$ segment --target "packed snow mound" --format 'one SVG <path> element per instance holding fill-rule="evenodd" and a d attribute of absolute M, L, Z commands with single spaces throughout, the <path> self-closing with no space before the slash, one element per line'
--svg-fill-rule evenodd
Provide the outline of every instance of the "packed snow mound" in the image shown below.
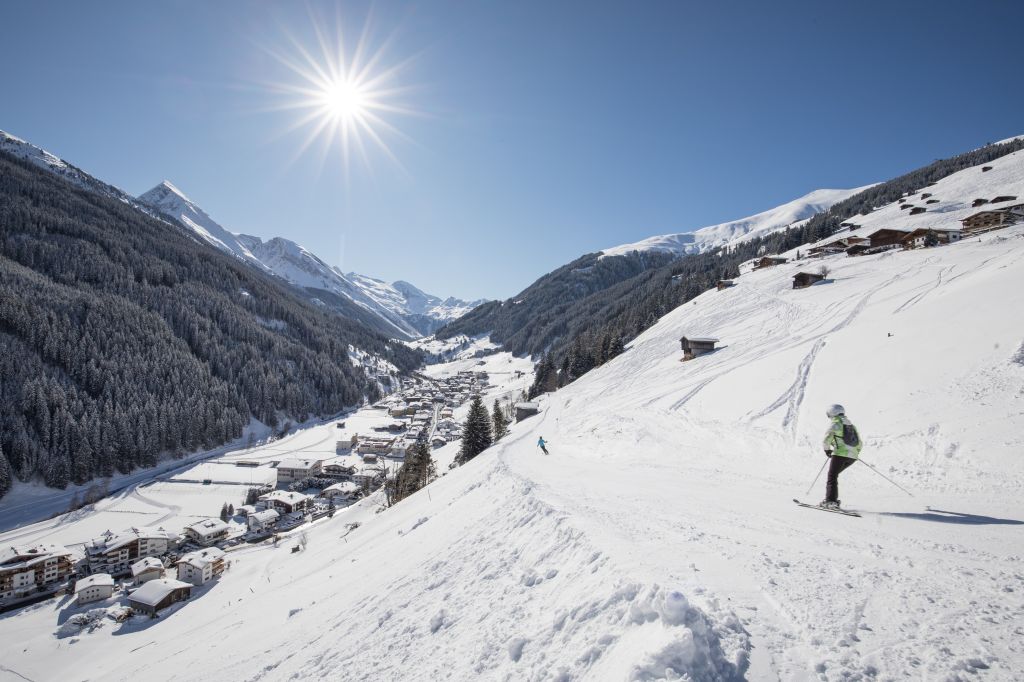
<path fill-rule="evenodd" d="M 757 238 L 786 228 L 826 210 L 836 203 L 867 189 L 872 185 L 851 189 L 820 189 L 777 207 L 749 217 L 703 228 L 690 232 L 656 236 L 637 242 L 602 250 L 604 256 L 626 255 L 634 251 L 652 251 L 683 255 L 701 253 L 717 247 L 732 245 L 742 241 Z"/>

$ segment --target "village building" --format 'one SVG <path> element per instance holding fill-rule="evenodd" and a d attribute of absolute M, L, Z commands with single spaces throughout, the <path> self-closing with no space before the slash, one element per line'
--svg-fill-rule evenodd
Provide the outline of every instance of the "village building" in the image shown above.
<path fill-rule="evenodd" d="M 404 438 L 402 439 L 396 440 L 391 449 L 390 457 L 394 459 L 404 459 L 408 452 L 414 442 Z"/>
<path fill-rule="evenodd" d="M 92 602 L 108 599 L 112 596 L 115 584 L 112 575 L 105 573 L 97 573 L 78 580 L 75 586 L 76 604 L 81 605 Z"/>
<path fill-rule="evenodd" d="M 385 473 L 382 467 L 375 465 L 367 465 L 362 467 L 353 474 L 352 481 L 361 487 L 371 486 L 377 481 L 383 479 Z"/>
<path fill-rule="evenodd" d="M 64 584 L 74 571 L 71 551 L 64 547 L 40 544 L 27 546 L 9 546 L 0 551 L 0 602 L 22 598 L 49 589 L 55 589 Z"/>
<path fill-rule="evenodd" d="M 817 273 L 799 272 L 793 276 L 793 289 L 799 289 L 808 287 L 815 283 L 822 281 L 825 277 L 825 275 Z"/>
<path fill-rule="evenodd" d="M 928 245 L 929 235 L 933 236 L 936 244 L 947 244 L 956 242 L 961 239 L 962 233 L 960 229 L 941 229 L 919 228 L 905 236 L 903 243 L 904 249 L 911 249 L 922 248 Z"/>
<path fill-rule="evenodd" d="M 322 468 L 321 477 L 328 478 L 335 480 L 347 480 L 352 474 L 354 467 L 345 464 L 341 460 L 336 460 L 325 463 Z"/>
<path fill-rule="evenodd" d="M 434 435 L 431 439 L 431 446 L 434 448 L 438 448 L 442 447 L 448 443 L 447 439 L 440 435 Z"/>
<path fill-rule="evenodd" d="M 788 260 L 786 258 L 777 256 L 765 256 L 755 261 L 754 266 L 754 270 L 785 264 Z"/>
<path fill-rule="evenodd" d="M 137 612 L 155 617 L 162 610 L 178 602 L 189 599 L 193 585 L 176 579 L 162 578 L 147 582 L 129 595 L 128 600 L 129 606 Z"/>
<path fill-rule="evenodd" d="M 359 441 L 357 452 L 361 454 L 368 454 L 385 455 L 389 453 L 395 441 L 395 438 L 368 437 Z"/>
<path fill-rule="evenodd" d="M 273 509 L 266 509 L 261 511 L 255 512 L 247 517 L 247 525 L 250 533 L 262 533 L 271 529 L 277 522 L 280 517 L 279 511 Z"/>
<path fill-rule="evenodd" d="M 188 553 L 180 557 L 177 563 L 177 574 L 178 580 L 197 586 L 201 586 L 221 575 L 225 569 L 225 552 L 215 546 L 201 550 Z"/>
<path fill-rule="evenodd" d="M 707 337 L 684 337 L 680 338 L 682 350 L 684 351 L 683 361 L 687 361 L 714 351 L 718 339 Z"/>
<path fill-rule="evenodd" d="M 339 455 L 348 455 L 356 447 L 358 440 L 358 436 L 354 434 L 351 438 L 336 440 L 335 452 Z"/>
<path fill-rule="evenodd" d="M 259 496 L 258 501 L 262 503 L 265 509 L 272 509 L 283 515 L 305 510 L 308 506 L 311 498 L 304 494 L 296 492 L 276 490 L 269 493 Z"/>
<path fill-rule="evenodd" d="M 527 418 L 539 413 L 539 404 L 534 402 L 517 402 L 514 407 L 515 419 L 517 423 Z"/>
<path fill-rule="evenodd" d="M 451 407 L 445 407 L 440 410 L 439 416 L 443 419 L 449 419 L 453 418 L 454 412 Z"/>
<path fill-rule="evenodd" d="M 355 481 L 342 481 L 344 482 L 335 483 L 321 491 L 320 496 L 325 499 L 331 501 L 345 501 L 354 497 L 361 487 Z"/>
<path fill-rule="evenodd" d="M 209 546 L 221 540 L 226 539 L 229 533 L 230 529 L 227 523 L 218 519 L 210 518 L 195 522 L 185 527 L 184 532 L 185 536 L 194 543 L 204 546 Z"/>
<path fill-rule="evenodd" d="M 147 557 L 138 561 L 131 565 L 131 572 L 134 585 L 138 586 L 150 580 L 156 579 L 164 577 L 165 568 L 161 560 L 155 557 Z"/>
<path fill-rule="evenodd" d="M 255 505 L 243 505 L 235 509 L 236 514 L 242 518 L 246 518 L 257 511 Z"/>
<path fill-rule="evenodd" d="M 115 576 L 129 575 L 131 563 L 148 556 L 160 556 L 175 548 L 179 540 L 178 534 L 160 528 L 134 527 L 115 534 L 108 531 L 101 536 L 86 543 L 85 550 L 89 573 L 105 572 Z"/>
<path fill-rule="evenodd" d="M 322 460 L 316 459 L 287 459 L 281 461 L 277 467 L 277 480 L 278 484 L 290 483 L 311 477 L 317 476 L 321 470 Z"/>
<path fill-rule="evenodd" d="M 1003 208 L 978 212 L 961 220 L 965 234 L 975 234 L 1010 226 L 1024 219 L 1024 210 L 1021 210 L 1024 205 L 1016 205 Z"/>

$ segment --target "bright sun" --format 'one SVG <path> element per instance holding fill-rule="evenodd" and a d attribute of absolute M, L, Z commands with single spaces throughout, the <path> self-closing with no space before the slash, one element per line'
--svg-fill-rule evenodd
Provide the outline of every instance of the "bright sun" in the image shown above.
<path fill-rule="evenodd" d="M 337 119 L 363 118 L 372 104 L 366 95 L 355 82 L 343 81 L 329 83 L 321 94 L 321 101 L 327 115 Z"/>
<path fill-rule="evenodd" d="M 345 166 L 349 166 L 352 151 L 357 150 L 364 161 L 368 161 L 366 145 L 367 140 L 397 164 L 397 159 L 384 139 L 385 135 L 405 138 L 386 118 L 393 114 L 416 115 L 415 111 L 399 102 L 408 89 L 397 84 L 400 73 L 412 60 L 385 67 L 383 48 L 372 50 L 368 48 L 368 31 L 364 28 L 351 55 L 345 49 L 339 17 L 334 35 L 327 36 L 322 27 L 325 22 L 314 19 L 313 28 L 320 54 L 316 57 L 299 41 L 289 35 L 293 49 L 286 53 L 269 53 L 297 77 L 294 82 L 273 84 L 273 89 L 287 98 L 277 109 L 298 110 L 301 116 L 289 129 L 307 128 L 307 137 L 296 153 L 296 158 L 303 153 L 317 140 L 321 140 L 324 157 L 338 143 Z"/>

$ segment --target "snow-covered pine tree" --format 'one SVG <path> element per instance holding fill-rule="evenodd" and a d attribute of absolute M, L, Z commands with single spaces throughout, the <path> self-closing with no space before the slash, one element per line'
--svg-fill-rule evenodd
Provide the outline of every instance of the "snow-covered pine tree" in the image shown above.
<path fill-rule="evenodd" d="M 473 398 L 463 431 L 462 446 L 457 459 L 459 464 L 464 464 L 491 446 L 492 442 L 491 423 L 490 416 L 479 395 Z"/>
<path fill-rule="evenodd" d="M 494 403 L 492 414 L 493 430 L 493 441 L 496 442 L 505 436 L 508 431 L 508 420 L 497 399 Z"/>

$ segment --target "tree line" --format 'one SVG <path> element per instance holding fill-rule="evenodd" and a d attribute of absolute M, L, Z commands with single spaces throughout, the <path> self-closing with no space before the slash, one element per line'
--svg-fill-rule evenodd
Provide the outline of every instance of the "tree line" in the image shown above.
<path fill-rule="evenodd" d="M 287 285 L 198 240 L 182 228 L 157 220 L 122 202 L 84 190 L 8 154 L 0 152 L 0 402 L 0 496 L 14 480 L 38 479 L 57 488 L 154 464 L 161 458 L 213 447 L 239 437 L 253 418 L 274 427 L 281 420 L 326 416 L 380 396 L 376 382 L 349 360 L 350 350 L 357 348 L 392 362 L 404 372 L 420 365 L 420 354 L 353 321 L 310 304 Z"/>

